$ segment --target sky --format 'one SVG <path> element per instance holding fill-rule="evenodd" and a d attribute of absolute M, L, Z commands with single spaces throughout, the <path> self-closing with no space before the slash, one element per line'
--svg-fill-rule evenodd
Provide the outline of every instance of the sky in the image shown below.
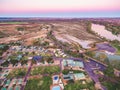
<path fill-rule="evenodd" d="M 120 17 L 120 0 L 0 0 L 0 17 L 58 17 L 62 18 L 66 17 L 71 18 L 71 17 L 75 18 L 84 17 Z"/>

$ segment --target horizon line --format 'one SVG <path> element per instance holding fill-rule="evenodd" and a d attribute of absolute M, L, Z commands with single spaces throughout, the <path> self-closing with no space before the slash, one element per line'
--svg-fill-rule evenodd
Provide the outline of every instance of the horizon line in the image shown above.
<path fill-rule="evenodd" d="M 52 18 L 50 19 L 54 18 L 55 19 L 56 18 L 57 19 L 61 18 L 60 19 L 64 18 L 62 19 L 66 18 L 64 19 L 72 19 L 85 18 L 120 18 L 120 16 L 103 16 L 105 17 L 99 16 L 95 16 L 91 17 L 93 16 L 87 17 L 88 16 L 84 17 L 80 16 L 81 17 L 66 17 L 68 16 L 64 17 L 45 17 L 31 16 L 7 16 L 9 17 L 5 16 L 7 17 L 0 16 L 0 18 L 42 18 L 40 19 L 44 18 L 42 19 L 47 18 Z"/>

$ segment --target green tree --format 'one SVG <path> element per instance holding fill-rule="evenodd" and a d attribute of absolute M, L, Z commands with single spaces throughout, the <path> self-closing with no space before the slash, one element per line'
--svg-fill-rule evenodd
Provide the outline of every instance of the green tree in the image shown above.
<path fill-rule="evenodd" d="M 20 31 L 24 31 L 26 29 L 23 27 L 17 27 L 17 30 Z"/>
<path fill-rule="evenodd" d="M 108 66 L 110 63 L 109 58 L 107 56 L 104 60 L 104 61 Z"/>
<path fill-rule="evenodd" d="M 109 66 L 105 69 L 107 70 L 104 70 L 104 74 L 109 77 L 114 77 L 114 70 L 112 66 L 113 65 L 107 65 Z"/>

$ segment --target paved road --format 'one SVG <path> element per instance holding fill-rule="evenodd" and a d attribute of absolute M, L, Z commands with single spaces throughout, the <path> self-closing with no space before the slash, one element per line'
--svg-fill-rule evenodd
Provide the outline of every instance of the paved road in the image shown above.
<path fill-rule="evenodd" d="M 27 79 L 30 73 L 32 66 L 32 61 L 29 68 L 28 67 L 28 72 L 26 74 L 23 82 L 26 84 L 27 83 Z M 24 90 L 25 86 L 26 85 L 22 85 L 21 90 Z"/>
<path fill-rule="evenodd" d="M 94 81 L 96 83 L 100 81 L 98 79 L 91 68 L 89 63 L 84 63 L 85 67 L 85 69 L 88 73 L 90 77 L 91 75 L 91 77 Z"/>
<path fill-rule="evenodd" d="M 95 67 L 99 67 L 99 70 L 104 71 L 107 67 L 104 65 L 98 62 L 93 60 L 94 59 L 89 59 L 90 62 L 88 62 L 92 65 L 91 66 Z"/>

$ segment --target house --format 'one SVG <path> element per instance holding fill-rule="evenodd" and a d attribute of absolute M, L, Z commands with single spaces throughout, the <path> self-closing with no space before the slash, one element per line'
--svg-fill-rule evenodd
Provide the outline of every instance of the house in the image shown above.
<path fill-rule="evenodd" d="M 86 78 L 84 74 L 82 73 L 76 73 L 74 74 L 73 75 L 75 80 L 85 80 Z"/>
<path fill-rule="evenodd" d="M 14 78 L 13 79 L 9 79 L 5 80 L 4 84 L 2 86 L 2 90 L 16 90 L 20 90 L 21 86 L 22 83 L 23 85 L 23 79 L 21 78 L 18 79 Z M 5 89 L 5 88 L 6 88 L 7 89 Z"/>
<path fill-rule="evenodd" d="M 41 62 L 39 61 L 43 58 L 40 56 L 33 56 L 33 58 L 32 59 L 37 62 Z"/>
<path fill-rule="evenodd" d="M 1 90 L 7 90 L 7 88 L 3 87 L 2 86 Z"/>
<path fill-rule="evenodd" d="M 64 84 L 65 85 L 69 82 L 67 81 L 73 80 L 74 82 L 74 78 L 73 74 L 66 74 L 68 75 L 63 75 L 63 79 L 62 77 Z"/>
<path fill-rule="evenodd" d="M 114 74 L 116 77 L 120 77 L 120 71 L 116 69 L 114 69 Z"/>
<path fill-rule="evenodd" d="M 0 78 L 4 78 L 9 74 L 10 70 L 8 69 L 6 69 L 6 71 L 5 69 L 3 73 L 1 73 Z"/>
<path fill-rule="evenodd" d="M 0 60 L 0 65 L 6 61 L 4 60 Z"/>
<path fill-rule="evenodd" d="M 95 89 L 98 90 L 103 90 L 101 85 L 98 81 L 98 83 L 95 83 Z"/>
<path fill-rule="evenodd" d="M 30 60 L 34 57 L 28 57 L 28 60 Z"/>
<path fill-rule="evenodd" d="M 17 58 L 18 62 L 22 57 L 22 55 L 18 55 Z"/>
<path fill-rule="evenodd" d="M 84 74 L 85 73 L 78 73 L 70 74 L 70 73 L 66 75 L 61 76 L 64 78 L 62 78 L 65 85 L 70 81 L 71 81 L 74 80 L 72 81 L 81 80 L 86 80 L 86 78 Z"/>
<path fill-rule="evenodd" d="M 9 86 L 9 85 L 11 81 L 11 80 L 8 79 L 5 83 L 5 87 L 8 86 Z"/>
<path fill-rule="evenodd" d="M 84 65 L 82 61 L 77 61 L 70 59 L 64 59 L 62 62 L 64 67 L 69 67 L 73 69 L 73 70 L 78 69 L 76 70 L 83 69 L 84 69 Z"/>

